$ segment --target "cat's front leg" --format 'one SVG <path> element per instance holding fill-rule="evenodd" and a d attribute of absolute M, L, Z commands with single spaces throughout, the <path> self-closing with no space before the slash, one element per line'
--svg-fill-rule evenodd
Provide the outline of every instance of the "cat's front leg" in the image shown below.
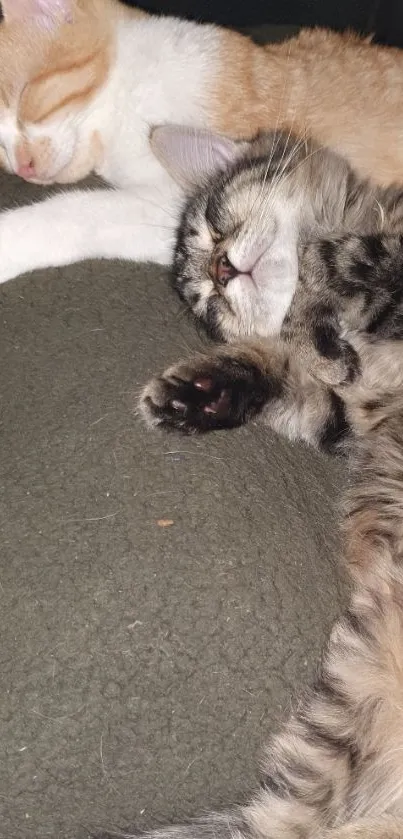
<path fill-rule="evenodd" d="M 181 204 L 179 192 L 174 188 L 151 188 L 133 191 L 94 190 L 61 193 L 39 203 L 3 212 L 0 216 L 0 282 L 4 282 L 26 272 L 41 268 L 60 266 L 91 258 L 118 258 L 140 261 L 152 261 L 170 265 L 174 245 L 177 220 Z"/>
<path fill-rule="evenodd" d="M 281 333 L 284 340 L 291 341 L 300 358 L 314 376 L 329 385 L 335 387 L 352 382 L 360 371 L 360 363 L 358 355 L 345 336 L 345 310 L 354 297 L 354 293 L 351 282 L 349 287 L 338 264 L 338 259 L 345 248 L 344 240 L 334 239 L 319 239 L 299 248 L 299 281 L 289 310 L 283 323 Z"/>
<path fill-rule="evenodd" d="M 206 355 L 201 354 L 168 368 L 163 375 L 155 377 L 145 388 L 140 399 L 140 410 L 148 425 L 190 433 L 203 432 L 240 426 L 257 417 L 277 431 L 292 439 L 302 439 L 318 448 L 333 452 L 344 451 L 351 437 L 350 426 L 343 399 L 329 388 L 309 375 L 286 342 L 274 341 L 246 341 L 236 345 L 224 346 Z"/>

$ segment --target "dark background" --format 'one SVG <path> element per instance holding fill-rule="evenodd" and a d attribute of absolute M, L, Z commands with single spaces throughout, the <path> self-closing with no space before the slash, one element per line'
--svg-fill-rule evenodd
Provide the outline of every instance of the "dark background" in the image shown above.
<path fill-rule="evenodd" d="M 373 34 L 375 41 L 389 45 L 403 47 L 403 0 L 246 0 L 178 0 L 122 0 L 128 5 L 134 5 L 155 13 L 176 15 L 194 20 L 241 28 L 264 24 L 306 26 L 323 26 L 341 30 L 351 28 L 363 34 Z M 0 22 L 2 17 L 1 4 L 0 0 Z"/>
<path fill-rule="evenodd" d="M 207 22 L 211 22 L 240 28 L 265 23 L 304 26 L 326 26 L 341 30 L 350 27 L 362 33 L 375 33 L 376 41 L 393 45 L 403 46 L 403 0 L 246 0 L 179 0 L 140 0 L 133 4 L 157 13 L 172 14 Z"/>

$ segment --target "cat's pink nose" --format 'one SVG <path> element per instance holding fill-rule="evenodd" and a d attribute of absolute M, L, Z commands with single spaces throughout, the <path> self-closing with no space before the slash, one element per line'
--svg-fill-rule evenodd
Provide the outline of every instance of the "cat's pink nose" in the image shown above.
<path fill-rule="evenodd" d="M 35 177 L 35 166 L 33 160 L 26 163 L 19 164 L 17 170 L 17 175 L 26 180 L 29 180 Z"/>

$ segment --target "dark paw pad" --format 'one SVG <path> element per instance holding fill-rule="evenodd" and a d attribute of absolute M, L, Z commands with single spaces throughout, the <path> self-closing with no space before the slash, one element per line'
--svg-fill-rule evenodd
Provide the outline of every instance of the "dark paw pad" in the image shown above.
<path fill-rule="evenodd" d="M 220 428 L 228 428 L 240 425 L 259 411 L 267 399 L 268 391 L 267 378 L 254 366 L 229 358 L 223 357 L 196 361 L 194 365 L 185 363 L 169 370 L 164 376 L 152 380 L 145 390 L 140 403 L 142 412 L 148 422 L 189 432 L 203 432 Z"/>

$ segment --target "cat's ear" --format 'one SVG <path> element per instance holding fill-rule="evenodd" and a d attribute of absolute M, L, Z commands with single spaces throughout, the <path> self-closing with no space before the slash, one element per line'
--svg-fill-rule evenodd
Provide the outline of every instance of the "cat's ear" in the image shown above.
<path fill-rule="evenodd" d="M 72 18 L 72 8 L 73 0 L 2 0 L 1 5 L 4 18 L 7 22 L 16 21 L 29 23 L 33 23 L 43 28 L 51 29 L 60 24 L 66 22 L 71 22 Z"/>
<path fill-rule="evenodd" d="M 243 144 L 223 136 L 200 130 L 174 125 L 164 125 L 153 128 L 150 138 L 151 148 L 158 159 L 175 180 L 184 188 L 188 189 L 205 182 L 207 178 L 215 173 L 226 169 L 241 153 Z"/>

